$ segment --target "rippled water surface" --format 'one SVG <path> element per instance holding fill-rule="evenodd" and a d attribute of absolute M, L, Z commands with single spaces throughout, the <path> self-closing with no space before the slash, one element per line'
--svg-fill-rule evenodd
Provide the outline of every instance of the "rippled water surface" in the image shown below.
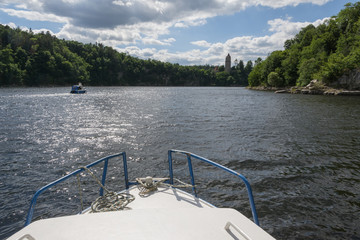
<path fill-rule="evenodd" d="M 71 95 L 68 88 L 20 88 L 0 89 L 0 240 L 8 237 L 23 226 L 31 197 L 38 188 L 81 166 L 100 158 L 117 152 L 126 151 L 129 161 L 130 178 L 149 175 L 156 176 L 166 176 L 167 149 L 186 150 L 221 163 L 241 173 L 248 178 L 252 186 L 261 226 L 277 239 L 360 239 L 360 98 L 298 95 L 279 95 L 267 92 L 252 91 L 242 88 L 175 88 L 131 87 L 101 88 L 89 87 L 86 95 Z M 195 173 L 201 196 L 220 207 L 234 207 L 251 218 L 246 192 L 236 180 L 221 175 L 212 168 L 199 164 Z M 38 211 L 42 216 L 57 215 L 78 208 L 79 197 L 75 182 L 53 190 L 50 203 L 39 201 Z M 185 163 L 179 160 L 175 162 L 175 167 L 183 168 Z M 81 180 L 82 188 L 87 189 L 86 180 Z M 117 181 L 118 177 L 112 176 L 113 181 Z"/>

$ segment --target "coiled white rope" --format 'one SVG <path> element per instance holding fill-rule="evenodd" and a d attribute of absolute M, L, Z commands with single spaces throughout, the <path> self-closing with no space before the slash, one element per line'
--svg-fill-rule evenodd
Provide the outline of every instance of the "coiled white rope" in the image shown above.
<path fill-rule="evenodd" d="M 111 191 L 108 190 L 100 181 L 94 174 L 92 171 L 85 167 L 80 168 L 86 170 L 106 193 L 102 196 L 98 197 L 91 205 L 91 212 L 101 212 L 116 211 L 125 209 L 127 205 L 131 202 L 135 200 L 135 198 L 132 194 L 124 193 L 118 193 Z M 79 196 L 82 198 L 82 195 Z M 82 204 L 82 200 L 81 198 L 81 202 Z"/>
<path fill-rule="evenodd" d="M 129 203 L 135 200 L 135 198 L 133 195 L 125 193 L 108 192 L 103 196 L 101 196 L 96 199 L 91 205 L 91 212 L 104 212 L 113 211 L 124 210 Z"/>

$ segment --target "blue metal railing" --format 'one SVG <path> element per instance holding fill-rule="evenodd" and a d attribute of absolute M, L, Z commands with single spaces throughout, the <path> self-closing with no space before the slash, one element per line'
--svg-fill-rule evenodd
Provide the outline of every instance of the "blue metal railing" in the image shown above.
<path fill-rule="evenodd" d="M 54 186 L 86 170 L 83 168 L 81 168 L 77 170 L 53 182 L 52 182 L 38 190 L 34 195 L 31 201 L 26 220 L 25 225 L 26 226 L 30 224 L 33 216 L 33 214 L 37 199 L 41 193 L 42 194 L 45 191 Z M 106 176 L 108 165 L 108 161 L 112 159 L 117 157 L 122 156 L 123 162 L 124 171 L 125 183 L 125 188 L 128 189 L 129 185 L 127 167 L 126 152 L 122 152 L 117 154 L 109 156 L 106 157 L 98 160 L 86 166 L 86 168 L 90 169 L 92 167 L 101 163 L 102 162 L 104 162 L 103 173 L 101 182 L 103 186 L 105 186 Z M 103 197 L 103 188 L 100 187 L 99 195 Z"/>
<path fill-rule="evenodd" d="M 130 185 L 136 185 L 138 182 L 129 182 L 128 175 L 127 161 L 125 151 L 117 154 L 105 157 L 94 162 L 88 165 L 83 168 L 78 169 L 71 173 L 43 187 L 36 192 L 33 197 L 29 208 L 25 224 L 25 226 L 29 225 L 31 222 L 37 199 L 43 192 L 56 185 L 62 182 L 83 172 L 86 168 L 90 168 L 103 162 L 104 162 L 102 178 L 101 182 L 104 187 L 105 185 L 108 166 L 108 161 L 112 159 L 117 157 L 122 156 L 125 182 L 125 188 L 128 189 Z M 246 178 L 242 175 L 232 170 L 212 161 L 189 152 L 177 150 L 169 150 L 168 153 L 169 175 L 170 180 L 169 181 L 170 184 L 174 184 L 173 168 L 172 159 L 172 154 L 177 153 L 186 155 L 191 180 L 193 195 L 197 197 L 195 182 L 192 164 L 192 158 L 200 160 L 223 170 L 238 177 L 245 183 L 247 190 L 251 208 L 254 221 L 258 226 L 259 223 L 254 201 L 252 191 L 250 184 Z M 99 195 L 103 196 L 104 189 L 100 187 Z"/>
<path fill-rule="evenodd" d="M 238 177 L 244 182 L 247 189 L 250 204 L 254 221 L 258 226 L 259 224 L 257 213 L 255 206 L 254 200 L 251 187 L 250 184 L 246 178 L 242 175 L 226 167 L 207 159 L 194 154 L 189 152 L 178 150 L 169 150 L 168 152 L 169 172 L 170 180 L 170 184 L 173 184 L 174 181 L 172 159 L 172 153 L 178 153 L 186 155 L 188 163 L 189 170 L 193 192 L 193 193 L 197 198 L 197 194 L 196 192 L 194 176 L 192 164 L 192 158 L 194 158 L 207 163 L 223 170 L 229 173 Z"/>

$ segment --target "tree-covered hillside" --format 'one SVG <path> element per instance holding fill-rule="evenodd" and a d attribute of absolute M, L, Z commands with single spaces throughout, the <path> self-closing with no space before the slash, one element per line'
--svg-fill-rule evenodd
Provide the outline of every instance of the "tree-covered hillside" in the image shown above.
<path fill-rule="evenodd" d="M 310 25 L 302 29 L 293 39 L 287 40 L 284 44 L 285 51 L 273 51 L 264 61 L 258 60 L 249 76 L 249 86 L 272 86 L 276 87 L 291 86 L 305 86 L 313 79 L 317 79 L 325 84 L 329 84 L 335 82 L 343 75 L 353 69 L 360 68 L 360 2 L 352 4 L 348 3 L 340 13 L 317 27 Z"/>
<path fill-rule="evenodd" d="M 117 51 L 101 44 L 85 44 L 74 41 L 59 40 L 48 32 L 35 34 L 31 31 L 23 31 L 19 28 L 13 29 L 8 26 L 0 25 L 0 86 L 60 86 L 71 85 L 81 81 L 84 85 L 138 86 L 182 86 L 186 85 L 199 86 L 232 86 L 247 85 L 247 77 L 252 68 L 252 61 L 248 62 L 245 69 L 242 60 L 230 73 L 224 72 L 224 66 L 217 69 L 212 66 L 184 66 L 152 60 L 142 60 Z"/>

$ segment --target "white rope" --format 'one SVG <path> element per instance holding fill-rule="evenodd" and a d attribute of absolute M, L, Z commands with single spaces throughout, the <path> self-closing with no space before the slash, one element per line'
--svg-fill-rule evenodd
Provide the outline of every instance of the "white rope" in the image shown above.
<path fill-rule="evenodd" d="M 83 169 L 87 171 L 104 191 L 106 192 L 105 195 L 98 197 L 91 205 L 91 212 L 99 212 L 116 211 L 125 209 L 127 205 L 131 202 L 135 200 L 135 198 L 133 195 L 126 193 L 118 193 L 111 191 L 108 190 L 100 181 L 94 174 L 92 171 L 85 167 L 81 167 L 81 169 Z"/>
<path fill-rule="evenodd" d="M 178 179 L 174 179 L 181 184 L 176 185 L 172 184 L 165 183 L 165 181 L 169 180 L 169 178 L 154 178 L 147 176 L 149 177 L 143 178 L 136 178 L 138 185 L 137 184 L 139 191 L 139 196 L 143 197 L 147 197 L 148 196 L 153 192 L 159 189 L 157 188 L 160 187 L 173 187 L 177 188 L 190 187 L 194 187 L 190 184 L 188 184 L 181 181 Z"/>
<path fill-rule="evenodd" d="M 86 167 L 80 167 L 87 171 L 90 175 L 106 193 L 102 196 L 98 197 L 91 205 L 91 213 L 97 212 L 101 212 L 116 211 L 125 209 L 128 204 L 135 200 L 135 198 L 132 194 L 126 193 L 118 193 L 108 190 L 100 181 L 94 174 L 93 172 Z M 157 178 L 148 177 L 144 178 L 136 178 L 138 185 L 139 192 L 139 196 L 146 197 L 159 188 L 157 187 L 174 187 L 178 188 L 185 187 L 195 187 L 190 184 L 185 183 L 177 179 L 174 180 L 181 184 L 169 184 L 164 182 L 170 179 L 168 178 Z M 80 179 L 78 176 L 78 183 L 81 205 L 83 205 L 82 195 L 81 190 L 80 183 Z"/>
<path fill-rule="evenodd" d="M 98 197 L 91 205 L 91 212 L 101 212 L 116 211 L 125 209 L 127 205 L 131 202 L 135 200 L 135 198 L 133 195 L 125 193 L 108 192 L 103 196 Z"/>
<path fill-rule="evenodd" d="M 165 182 L 164 181 L 168 180 L 168 178 L 154 178 L 147 176 L 149 177 L 143 178 L 136 178 L 138 185 L 137 184 L 139 191 L 139 196 L 144 197 L 148 196 L 150 193 L 155 191 L 159 188 L 157 187 L 161 185 Z"/>

